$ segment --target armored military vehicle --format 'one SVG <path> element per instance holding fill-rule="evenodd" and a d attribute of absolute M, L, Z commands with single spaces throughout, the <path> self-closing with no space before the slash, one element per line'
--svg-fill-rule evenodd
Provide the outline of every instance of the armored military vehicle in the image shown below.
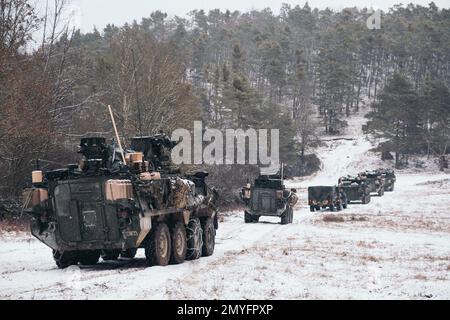
<path fill-rule="evenodd" d="M 369 187 L 370 194 L 374 193 L 378 194 L 381 198 L 384 194 L 385 190 L 385 176 L 381 172 L 375 171 L 367 171 L 360 174 L 360 175 Z"/>
<path fill-rule="evenodd" d="M 218 194 L 205 183 L 207 172 L 196 172 L 184 174 L 171 165 L 170 159 L 163 152 L 168 152 L 176 145 L 167 136 L 160 135 L 152 137 L 141 137 L 133 139 L 133 150 L 124 151 L 113 144 L 109 146 L 104 138 L 86 138 L 81 141 L 80 153 L 84 156 L 79 165 L 70 165 L 66 168 L 47 172 L 37 171 L 33 172 L 33 186 L 24 192 L 24 210 L 31 215 L 31 231 L 34 236 L 52 249 L 54 259 L 58 267 L 63 268 L 76 264 L 89 265 L 96 264 L 101 256 L 103 260 L 114 260 L 121 256 L 125 258 L 133 258 L 139 248 L 144 248 L 147 264 L 165 266 L 212 255 L 215 247 L 215 238 L 218 222 L 216 202 Z"/>
<path fill-rule="evenodd" d="M 281 217 L 281 224 L 284 225 L 293 223 L 293 208 L 298 201 L 295 189 L 289 190 L 285 187 L 284 183 L 283 170 L 281 170 L 281 174 L 273 175 L 261 175 L 254 181 L 254 185 L 252 187 L 249 182 L 242 190 L 241 197 L 248 208 L 245 211 L 245 223 L 258 223 L 261 216 L 266 216 Z"/>
<path fill-rule="evenodd" d="M 395 171 L 391 169 L 380 169 L 376 171 L 380 172 L 385 178 L 385 186 L 384 190 L 387 192 L 393 192 L 395 187 L 396 179 Z"/>
<path fill-rule="evenodd" d="M 348 204 L 355 201 L 361 201 L 362 204 L 367 204 L 371 201 L 371 197 L 369 188 L 365 180 L 358 176 L 358 177 L 347 176 L 341 178 L 338 183 L 346 194 Z"/>
<path fill-rule="evenodd" d="M 314 186 L 308 188 L 308 201 L 310 208 L 311 212 L 319 211 L 328 207 L 332 211 L 340 211 L 347 208 L 347 197 L 343 189 L 337 186 Z"/>

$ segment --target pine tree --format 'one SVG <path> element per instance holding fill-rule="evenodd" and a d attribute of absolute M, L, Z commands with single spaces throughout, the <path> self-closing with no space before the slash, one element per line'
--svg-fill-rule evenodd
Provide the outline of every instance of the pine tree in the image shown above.
<path fill-rule="evenodd" d="M 395 164 L 398 169 L 401 165 L 400 160 L 401 155 L 408 154 L 418 150 L 423 140 L 422 136 L 419 112 L 419 98 L 412 85 L 405 76 L 395 72 L 393 77 L 389 80 L 379 96 L 379 100 L 372 105 L 373 111 L 366 116 L 369 120 L 364 129 L 366 133 L 370 133 L 383 140 L 380 146 L 384 152 L 395 152 Z"/>

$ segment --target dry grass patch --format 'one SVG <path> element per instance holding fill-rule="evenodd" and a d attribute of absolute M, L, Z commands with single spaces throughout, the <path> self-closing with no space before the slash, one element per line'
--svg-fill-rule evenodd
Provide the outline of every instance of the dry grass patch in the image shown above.
<path fill-rule="evenodd" d="M 324 222 L 336 222 L 340 223 L 345 222 L 345 221 L 344 217 L 336 215 L 333 215 L 329 214 L 324 216 L 323 219 Z"/>
<path fill-rule="evenodd" d="M 0 220 L 0 233 L 16 233 L 25 232 L 29 231 L 29 221 L 26 219 L 17 220 L 9 219 L 2 219 L 4 220 Z"/>
<path fill-rule="evenodd" d="M 370 221 L 369 220 L 369 218 L 365 216 L 362 216 L 352 215 L 350 218 L 351 221 L 364 222 Z"/>
<path fill-rule="evenodd" d="M 373 262 L 379 262 L 379 259 L 371 255 L 366 255 L 362 257 L 363 260 Z"/>

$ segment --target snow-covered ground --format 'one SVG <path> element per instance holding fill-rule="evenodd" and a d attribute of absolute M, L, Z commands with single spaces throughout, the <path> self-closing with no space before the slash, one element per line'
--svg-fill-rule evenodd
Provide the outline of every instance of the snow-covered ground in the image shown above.
<path fill-rule="evenodd" d="M 0 299 L 386 299 L 450 299 L 450 174 L 441 173 L 405 171 L 397 173 L 396 191 L 381 198 L 374 197 L 369 205 L 353 205 L 341 213 L 310 213 L 307 204 L 306 188 L 312 185 L 335 184 L 340 176 L 385 165 L 368 151 L 373 146 L 360 132 L 363 117 L 356 117 L 351 120 L 346 140 L 330 141 L 320 152 L 323 170 L 314 176 L 290 181 L 288 186 L 298 188 L 301 200 L 295 211 L 294 224 L 286 226 L 279 225 L 279 219 L 262 218 L 260 224 L 244 224 L 242 212 L 226 213 L 218 231 L 216 251 L 213 256 L 175 266 L 146 268 L 142 251 L 135 260 L 101 264 L 91 267 L 72 267 L 65 270 L 57 269 L 52 259 L 50 250 L 28 235 L 4 235 L 0 241 Z"/>

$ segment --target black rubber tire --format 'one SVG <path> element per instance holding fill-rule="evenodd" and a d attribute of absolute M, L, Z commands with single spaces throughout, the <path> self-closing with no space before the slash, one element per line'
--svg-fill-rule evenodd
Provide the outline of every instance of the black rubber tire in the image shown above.
<path fill-rule="evenodd" d="M 58 268 L 63 269 L 73 265 L 77 265 L 78 263 L 78 259 L 77 252 L 62 252 L 55 250 L 53 250 L 53 257 Z"/>
<path fill-rule="evenodd" d="M 120 253 L 121 253 L 120 250 L 102 250 L 101 254 L 101 258 L 105 261 L 114 261 L 118 260 Z"/>
<path fill-rule="evenodd" d="M 78 253 L 79 261 L 81 265 L 86 266 L 94 265 L 98 263 L 100 256 L 100 251 L 81 251 L 79 252 Z"/>
<path fill-rule="evenodd" d="M 329 207 L 331 212 L 335 212 L 336 210 L 336 209 L 334 205 L 330 205 Z"/>
<path fill-rule="evenodd" d="M 189 221 L 187 228 L 187 251 L 186 260 L 195 260 L 200 258 L 202 254 L 203 240 L 203 232 L 199 218 L 194 218 Z"/>
<path fill-rule="evenodd" d="M 315 212 L 315 207 L 314 206 L 310 206 L 310 212 Z"/>
<path fill-rule="evenodd" d="M 215 241 L 216 231 L 214 225 L 213 219 L 209 218 L 207 218 L 202 220 L 203 239 L 202 254 L 203 257 L 208 257 L 213 255 L 215 248 Z"/>
<path fill-rule="evenodd" d="M 290 208 L 290 215 L 289 213 L 290 219 L 290 224 L 292 224 L 294 219 L 294 212 L 293 208 Z"/>
<path fill-rule="evenodd" d="M 181 222 L 177 222 L 172 226 L 171 230 L 172 250 L 170 262 L 172 264 L 179 264 L 183 263 L 186 259 L 187 251 L 187 239 L 186 226 Z"/>
<path fill-rule="evenodd" d="M 245 216 L 244 217 L 245 223 L 255 223 L 259 222 L 259 220 L 260 216 L 256 216 L 252 215 L 247 212 L 245 212 Z"/>
<path fill-rule="evenodd" d="M 370 203 L 371 199 L 371 197 L 372 196 L 368 195 L 364 197 L 362 202 L 363 204 L 367 204 Z"/>
<path fill-rule="evenodd" d="M 147 239 L 145 245 L 145 253 L 147 262 L 149 266 L 165 266 L 169 265 L 171 254 L 171 245 L 170 232 L 168 226 L 164 223 L 159 223 L 152 231 L 150 235 Z"/>
<path fill-rule="evenodd" d="M 281 217 L 281 225 L 286 225 L 292 222 L 290 222 L 291 216 L 291 210 L 289 207 L 288 210 L 287 208 Z"/>
<path fill-rule="evenodd" d="M 132 248 L 124 250 L 120 253 L 120 257 L 126 259 L 134 259 L 137 253 L 137 248 Z"/>
<path fill-rule="evenodd" d="M 342 203 L 340 203 L 336 206 L 336 210 L 338 211 L 342 211 L 343 210 L 343 206 Z"/>

